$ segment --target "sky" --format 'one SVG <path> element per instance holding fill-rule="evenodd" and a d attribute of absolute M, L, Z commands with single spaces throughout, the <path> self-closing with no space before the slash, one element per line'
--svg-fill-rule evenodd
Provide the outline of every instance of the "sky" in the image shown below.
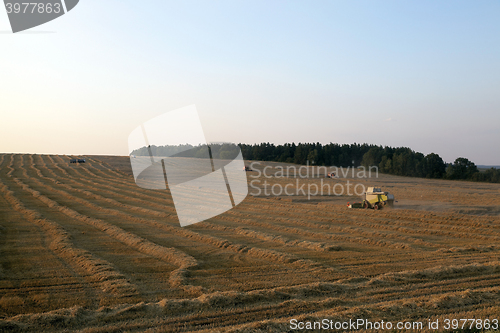
<path fill-rule="evenodd" d="M 0 7 L 0 153 L 20 153 L 128 155 L 128 136 L 139 125 L 163 113 L 196 104 L 207 141 L 246 143 L 271 142 L 365 143 L 396 147 L 405 146 L 425 154 L 438 153 L 447 163 L 463 156 L 480 165 L 500 165 L 500 2 L 496 1 L 258 1 L 82 0 L 73 10 L 55 20 L 23 32 L 13 34 L 5 10 Z"/>

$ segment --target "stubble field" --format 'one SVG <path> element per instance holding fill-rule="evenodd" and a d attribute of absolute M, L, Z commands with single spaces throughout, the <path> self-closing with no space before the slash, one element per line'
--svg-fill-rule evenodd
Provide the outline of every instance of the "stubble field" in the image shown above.
<path fill-rule="evenodd" d="M 253 165 L 262 172 L 267 165 L 266 173 L 249 171 L 250 193 L 262 192 L 257 196 L 250 195 L 236 208 L 209 220 L 183 228 L 179 226 L 172 199 L 168 191 L 141 189 L 135 185 L 127 157 L 89 156 L 85 164 L 69 165 L 70 155 L 0 154 L 0 331 L 71 331 L 94 332 L 176 331 L 279 332 L 290 331 L 290 320 L 304 321 L 364 319 L 398 322 L 422 322 L 458 318 L 500 319 L 500 186 L 496 184 L 431 180 L 383 175 L 366 179 L 347 174 L 338 179 L 276 177 L 280 164 L 263 162 Z M 346 208 L 346 204 L 360 199 L 346 195 L 296 196 L 264 196 L 264 180 L 268 190 L 277 183 L 293 192 L 297 185 L 352 184 L 379 186 L 396 196 L 395 208 L 378 211 Z"/>

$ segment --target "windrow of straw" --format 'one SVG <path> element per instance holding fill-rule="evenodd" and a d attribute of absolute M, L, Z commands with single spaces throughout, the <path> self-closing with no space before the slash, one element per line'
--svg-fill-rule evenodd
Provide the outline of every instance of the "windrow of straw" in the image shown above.
<path fill-rule="evenodd" d="M 64 175 L 68 177 L 71 177 L 67 171 L 59 166 L 58 163 L 55 162 L 52 156 L 48 155 L 45 155 L 49 160 L 51 162 L 51 166 L 52 166 Z"/>
<path fill-rule="evenodd" d="M 459 292 L 448 293 L 443 295 L 439 295 L 432 298 L 429 302 L 431 306 L 437 309 L 451 309 L 464 308 L 468 306 L 473 305 L 489 303 L 494 302 L 498 302 L 500 298 L 500 290 L 497 288 L 489 288 L 491 289 L 477 291 L 467 290 Z"/>
<path fill-rule="evenodd" d="M 490 263 L 481 264 L 475 263 L 466 265 L 450 266 L 439 266 L 421 270 L 410 270 L 398 272 L 388 273 L 378 276 L 375 279 L 382 281 L 409 282 L 416 282 L 424 280 L 437 280 L 439 281 L 447 279 L 455 279 L 459 277 L 478 276 L 489 274 L 500 273 L 500 261 L 488 262 Z"/>
<path fill-rule="evenodd" d="M 115 177 L 122 178 L 126 178 L 129 176 L 119 171 L 115 170 L 107 163 L 103 161 L 97 161 L 89 156 L 87 159 L 91 164 L 91 166 L 93 166 L 92 164 L 97 164 L 99 165 L 105 170 Z M 96 169 L 102 171 L 101 169 L 94 167 Z"/>
<path fill-rule="evenodd" d="M 96 168 L 93 164 L 92 159 L 88 159 L 88 161 L 85 166 L 74 168 L 73 167 L 73 171 L 77 169 L 86 173 L 92 177 L 97 177 L 103 179 L 107 179 L 112 180 L 116 183 L 123 184 L 128 184 L 129 182 L 125 179 L 127 178 L 124 174 L 116 173 L 113 175 L 106 174 L 102 169 Z M 58 159 L 62 161 L 63 165 L 69 162 L 70 157 L 65 161 L 61 156 L 57 156 Z M 100 177 L 96 172 L 101 173 Z"/>
<path fill-rule="evenodd" d="M 83 215 L 68 207 L 60 205 L 55 201 L 28 186 L 16 178 L 15 180 L 24 190 L 29 192 L 35 197 L 50 207 L 58 210 L 67 216 L 88 224 L 103 232 L 117 240 L 143 253 L 173 264 L 179 267 L 179 271 L 173 271 L 169 279 L 172 286 L 185 286 L 189 289 L 192 287 L 186 285 L 186 270 L 197 265 L 196 259 L 175 248 L 167 248 L 156 244 L 104 221 L 99 219 L 93 218 Z"/>
<path fill-rule="evenodd" d="M 12 177 L 12 174 L 14 170 L 13 166 L 14 160 L 14 154 L 12 154 L 11 156 L 10 154 L 10 159 L 9 163 L 7 167 L 9 170 L 6 175 L 8 176 L 6 177 Z"/>
<path fill-rule="evenodd" d="M 85 184 L 86 188 L 93 190 L 102 194 L 106 193 L 118 198 L 122 198 L 128 201 L 137 202 L 139 207 L 147 203 L 147 206 L 156 208 L 158 212 L 166 214 L 168 213 L 175 214 L 175 210 L 173 207 L 173 201 L 169 198 L 165 196 L 158 196 L 156 191 L 153 196 L 139 192 L 140 189 L 133 183 L 117 184 L 115 180 L 100 177 L 95 181 L 91 180 L 98 176 L 93 175 L 90 180 L 81 172 L 82 168 L 75 168 L 71 170 L 74 174 L 73 176 L 68 174 L 65 170 L 57 166 L 59 169 L 64 171 L 61 176 L 51 172 L 54 179 L 64 179 L 64 181 L 72 184 L 79 185 Z M 78 176 L 78 181 L 76 181 L 74 176 Z M 87 168 L 83 170 L 91 172 Z"/>
<path fill-rule="evenodd" d="M 316 251 L 338 251 L 342 247 L 318 242 L 303 240 L 298 240 L 290 239 L 286 237 L 279 235 L 275 235 L 258 231 L 253 230 L 240 227 L 234 228 L 230 227 L 207 222 L 206 222 L 201 225 L 206 228 L 211 229 L 228 232 L 253 238 L 271 242 L 276 243 L 282 245 L 294 247 L 300 247 Z"/>
<path fill-rule="evenodd" d="M 302 232 L 303 236 L 309 235 L 310 237 L 328 239 L 328 238 L 321 235 L 329 235 L 324 232 L 327 231 L 332 231 L 333 234 L 342 233 L 359 234 L 372 237 L 377 236 L 385 239 L 390 238 L 403 240 L 407 242 L 434 247 L 439 246 L 432 243 L 426 242 L 420 239 L 406 236 L 398 234 L 389 229 L 390 233 L 383 233 L 376 231 L 366 231 L 370 229 L 363 229 L 350 226 L 344 227 L 336 225 L 335 221 L 329 220 L 326 224 L 320 223 L 313 223 L 302 221 L 294 221 L 282 220 L 289 224 L 294 224 L 300 226 L 305 226 L 304 223 L 307 223 L 307 231 Z M 264 228 L 271 228 L 269 224 L 258 222 L 256 218 L 238 218 L 237 221 L 249 225 Z M 396 248 L 405 248 L 401 243 L 396 243 L 386 240 L 379 244 Z M 301 229 L 290 229 L 293 233 L 297 233 Z M 315 229 L 320 229 L 321 233 L 314 232 Z M 281 228 L 281 226 L 272 225 L 275 228 Z M 375 229 L 375 226 L 370 226 Z M 366 242 L 369 242 L 368 237 Z"/>
<path fill-rule="evenodd" d="M 487 252 L 498 251 L 500 248 L 499 246 L 491 245 L 489 246 L 473 246 L 461 247 L 443 248 L 438 250 L 439 252 L 446 253 L 462 253 L 483 252 Z"/>
<path fill-rule="evenodd" d="M 322 307 L 326 305 L 314 301 L 318 296 L 329 297 L 339 297 L 349 291 L 351 287 L 336 283 L 314 283 L 288 287 L 283 287 L 245 292 L 230 291 L 205 294 L 193 299 L 165 299 L 152 303 L 125 304 L 109 307 L 103 307 L 96 310 L 90 310 L 77 306 L 70 308 L 56 310 L 44 313 L 16 315 L 3 322 L 4 327 L 10 326 L 24 331 L 46 329 L 76 328 L 83 324 L 88 328 L 127 319 L 136 318 L 143 319 L 193 315 L 203 317 L 211 313 L 234 313 L 235 309 L 241 309 L 242 315 L 247 309 L 252 312 L 284 308 L 292 301 L 302 306 L 309 304 Z M 336 298 L 334 303 L 342 304 L 344 302 Z"/>
<path fill-rule="evenodd" d="M 119 216 L 129 220 L 155 226 L 160 228 L 188 238 L 195 239 L 204 243 L 213 245 L 220 248 L 229 250 L 240 253 L 246 253 L 251 256 L 279 263 L 292 263 L 296 266 L 302 267 L 307 266 L 316 268 L 320 265 L 310 260 L 305 260 L 291 254 L 287 254 L 272 250 L 249 247 L 245 245 L 234 243 L 227 240 L 212 236 L 200 234 L 183 228 L 176 228 L 150 220 L 134 217 L 115 209 L 100 207 L 80 198 L 73 196 L 65 191 L 51 188 L 51 190 L 95 210 L 106 212 L 115 216 Z M 109 230 L 117 227 L 110 225 L 103 221 L 94 219 L 89 217 L 85 217 L 88 224 L 90 220 L 101 221 L 96 225 L 108 224 L 102 231 L 111 232 L 115 238 L 129 245 L 143 250 L 152 249 L 145 253 L 158 256 L 158 251 L 152 250 L 154 245 L 142 246 L 138 246 L 139 243 L 146 240 L 127 232 L 128 236 L 124 236 L 119 232 L 113 232 Z M 54 201 L 36 191 L 31 189 L 31 192 L 50 207 L 57 208 L 67 215 L 79 218 L 76 212 L 66 207 L 59 205 Z M 170 261 L 179 266 L 180 271 L 172 273 L 171 278 L 172 284 L 176 286 L 185 281 L 186 269 L 196 265 L 188 262 L 184 266 L 184 260 L 181 260 L 182 264 Z M 32 180 L 41 186 L 47 187 L 49 186 L 32 177 Z M 130 240 L 135 237 L 141 240 Z M 29 176 L 26 172 L 25 176 L 29 178 Z"/>
<path fill-rule="evenodd" d="M 311 229 L 318 229 L 318 226 L 313 223 L 309 223 L 297 221 L 286 220 L 288 226 L 289 224 L 308 227 L 307 229 L 291 227 L 274 223 L 267 223 L 255 221 L 247 218 L 237 220 L 249 225 L 277 231 L 281 233 L 286 233 L 295 234 L 311 238 L 346 242 L 372 245 L 380 247 L 390 247 L 400 249 L 410 248 L 410 245 L 403 243 L 397 243 L 385 240 L 380 240 L 369 238 L 338 234 L 342 232 L 342 228 L 338 228 L 326 226 L 322 227 L 325 231 L 319 232 L 311 231 Z M 332 233 L 324 232 L 331 229 Z M 373 234 L 364 232 L 368 235 L 372 235 Z M 350 233 L 354 233 L 352 229 Z"/>
<path fill-rule="evenodd" d="M 121 208 L 136 211 L 141 213 L 145 213 L 156 216 L 161 217 L 175 217 L 172 213 L 161 212 L 141 207 L 128 205 L 119 202 L 113 199 L 102 196 L 103 195 L 98 194 L 62 183 L 58 181 L 54 178 L 47 177 L 43 175 L 39 169 L 31 165 L 31 169 L 35 170 L 39 178 L 47 180 L 55 183 L 60 187 L 83 194 L 89 198 L 96 200 L 107 202 Z M 70 182 L 76 184 L 77 182 L 71 179 Z"/>
<path fill-rule="evenodd" d="M 151 202 L 155 197 L 138 194 L 136 186 L 127 191 L 122 188 L 120 188 L 118 193 L 117 190 L 116 183 L 114 186 L 106 185 L 107 181 L 103 180 L 98 183 L 80 176 L 77 182 L 75 179 L 68 174 L 61 176 L 56 175 L 54 171 L 44 165 L 47 172 L 51 174 L 51 177 L 47 177 L 45 178 L 67 189 L 78 191 L 85 194 L 89 197 L 96 199 L 100 198 L 105 201 L 132 210 L 149 214 L 160 217 L 173 217 L 175 214 L 175 210 L 171 207 L 167 206 L 166 202 L 158 203 Z M 124 199 L 133 202 L 137 202 L 140 204 L 136 206 L 122 204 L 116 200 L 99 195 L 102 194 L 108 194 L 114 197 Z M 83 183 L 87 184 L 86 188 L 95 192 L 80 190 L 77 186 L 82 186 Z M 154 207 L 158 210 L 154 210 L 142 207 L 145 203 L 149 207 Z M 77 167 L 74 172 L 81 175 Z M 143 201 L 137 199 L 137 197 L 144 197 Z M 65 184 L 61 184 L 60 180 L 64 180 Z M 109 182 L 109 184 L 113 184 L 113 182 Z M 70 186 L 69 184 L 73 184 L 74 186 Z M 96 194 L 97 192 L 101 194 Z"/>
<path fill-rule="evenodd" d="M 474 309 L 478 306 L 490 304 L 494 305 L 500 303 L 500 288 L 494 287 L 475 291 L 468 290 L 437 295 L 431 295 L 427 297 L 397 299 L 397 300 L 372 304 L 362 304 L 355 306 L 344 307 L 332 300 L 333 306 L 329 309 L 276 319 L 271 319 L 237 325 L 229 328 L 224 332 L 265 333 L 290 331 L 290 322 L 292 318 L 300 322 L 320 323 L 324 320 L 335 323 L 349 322 L 350 318 L 354 323 L 359 318 L 372 323 L 372 328 L 363 325 L 352 330 L 358 332 L 365 332 L 384 331 L 372 329 L 375 322 L 391 322 L 392 331 L 417 332 L 435 332 L 436 330 L 429 327 L 428 323 L 440 317 L 439 331 L 444 330 L 444 318 L 449 319 L 471 318 L 488 319 L 491 324 L 491 319 L 497 318 L 498 310 L 495 306 L 481 310 L 476 310 L 469 314 L 465 309 Z M 405 330 L 395 330 L 398 322 L 408 325 Z M 469 321 L 464 332 L 468 329 L 471 322 Z M 471 331 L 481 331 L 474 327 Z M 456 310 L 451 314 L 449 310 Z M 307 330 L 311 331 L 322 331 L 320 330 Z M 464 322 L 459 321 L 460 325 Z"/>
<path fill-rule="evenodd" d="M 92 279 L 99 287 L 103 291 L 113 294 L 126 295 L 135 294 L 136 290 L 135 286 L 129 283 L 124 276 L 117 271 L 112 264 L 104 260 L 97 258 L 87 251 L 77 248 L 72 244 L 70 235 L 58 224 L 42 217 L 40 213 L 34 210 L 26 208 L 23 204 L 6 185 L 0 182 L 0 190 L 6 199 L 16 211 L 20 213 L 29 221 L 39 226 L 44 232 L 49 240 L 49 248 L 67 263 L 90 275 Z M 13 180 L 18 182 L 17 177 Z"/>
<path fill-rule="evenodd" d="M 322 270 L 321 265 L 311 260 L 306 259 L 302 259 L 292 254 L 279 252 L 279 251 L 261 248 L 253 247 L 233 242 L 226 239 L 199 233 L 183 228 L 175 228 L 170 226 L 158 224 L 158 227 L 184 237 L 196 240 L 208 244 L 213 245 L 219 248 L 229 250 L 233 252 L 242 253 L 254 257 L 277 263 L 288 264 L 292 264 L 298 267 L 309 267 Z M 329 271 L 330 271 L 330 268 L 325 268 Z"/>

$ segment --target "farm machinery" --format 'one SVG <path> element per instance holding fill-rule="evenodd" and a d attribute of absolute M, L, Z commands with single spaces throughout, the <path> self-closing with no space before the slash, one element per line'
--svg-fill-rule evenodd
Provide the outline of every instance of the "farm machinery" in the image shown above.
<path fill-rule="evenodd" d="M 348 208 L 361 208 L 368 209 L 368 208 L 377 210 L 382 208 L 387 205 L 392 207 L 394 203 L 394 196 L 388 192 L 384 192 L 379 188 L 372 187 L 368 187 L 368 188 L 364 195 L 365 197 L 363 201 L 358 203 L 347 204 Z"/>

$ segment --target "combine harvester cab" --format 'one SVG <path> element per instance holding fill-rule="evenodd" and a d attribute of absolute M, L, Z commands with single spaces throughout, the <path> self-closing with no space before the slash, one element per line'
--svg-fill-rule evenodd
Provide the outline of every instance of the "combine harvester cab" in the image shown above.
<path fill-rule="evenodd" d="M 384 192 L 379 188 L 372 187 L 368 187 L 367 191 L 365 193 L 365 199 L 360 203 L 347 204 L 348 208 L 363 208 L 367 209 L 368 208 L 377 210 L 382 208 L 387 205 L 390 207 L 392 207 L 394 203 L 394 196 L 388 192 Z"/>

